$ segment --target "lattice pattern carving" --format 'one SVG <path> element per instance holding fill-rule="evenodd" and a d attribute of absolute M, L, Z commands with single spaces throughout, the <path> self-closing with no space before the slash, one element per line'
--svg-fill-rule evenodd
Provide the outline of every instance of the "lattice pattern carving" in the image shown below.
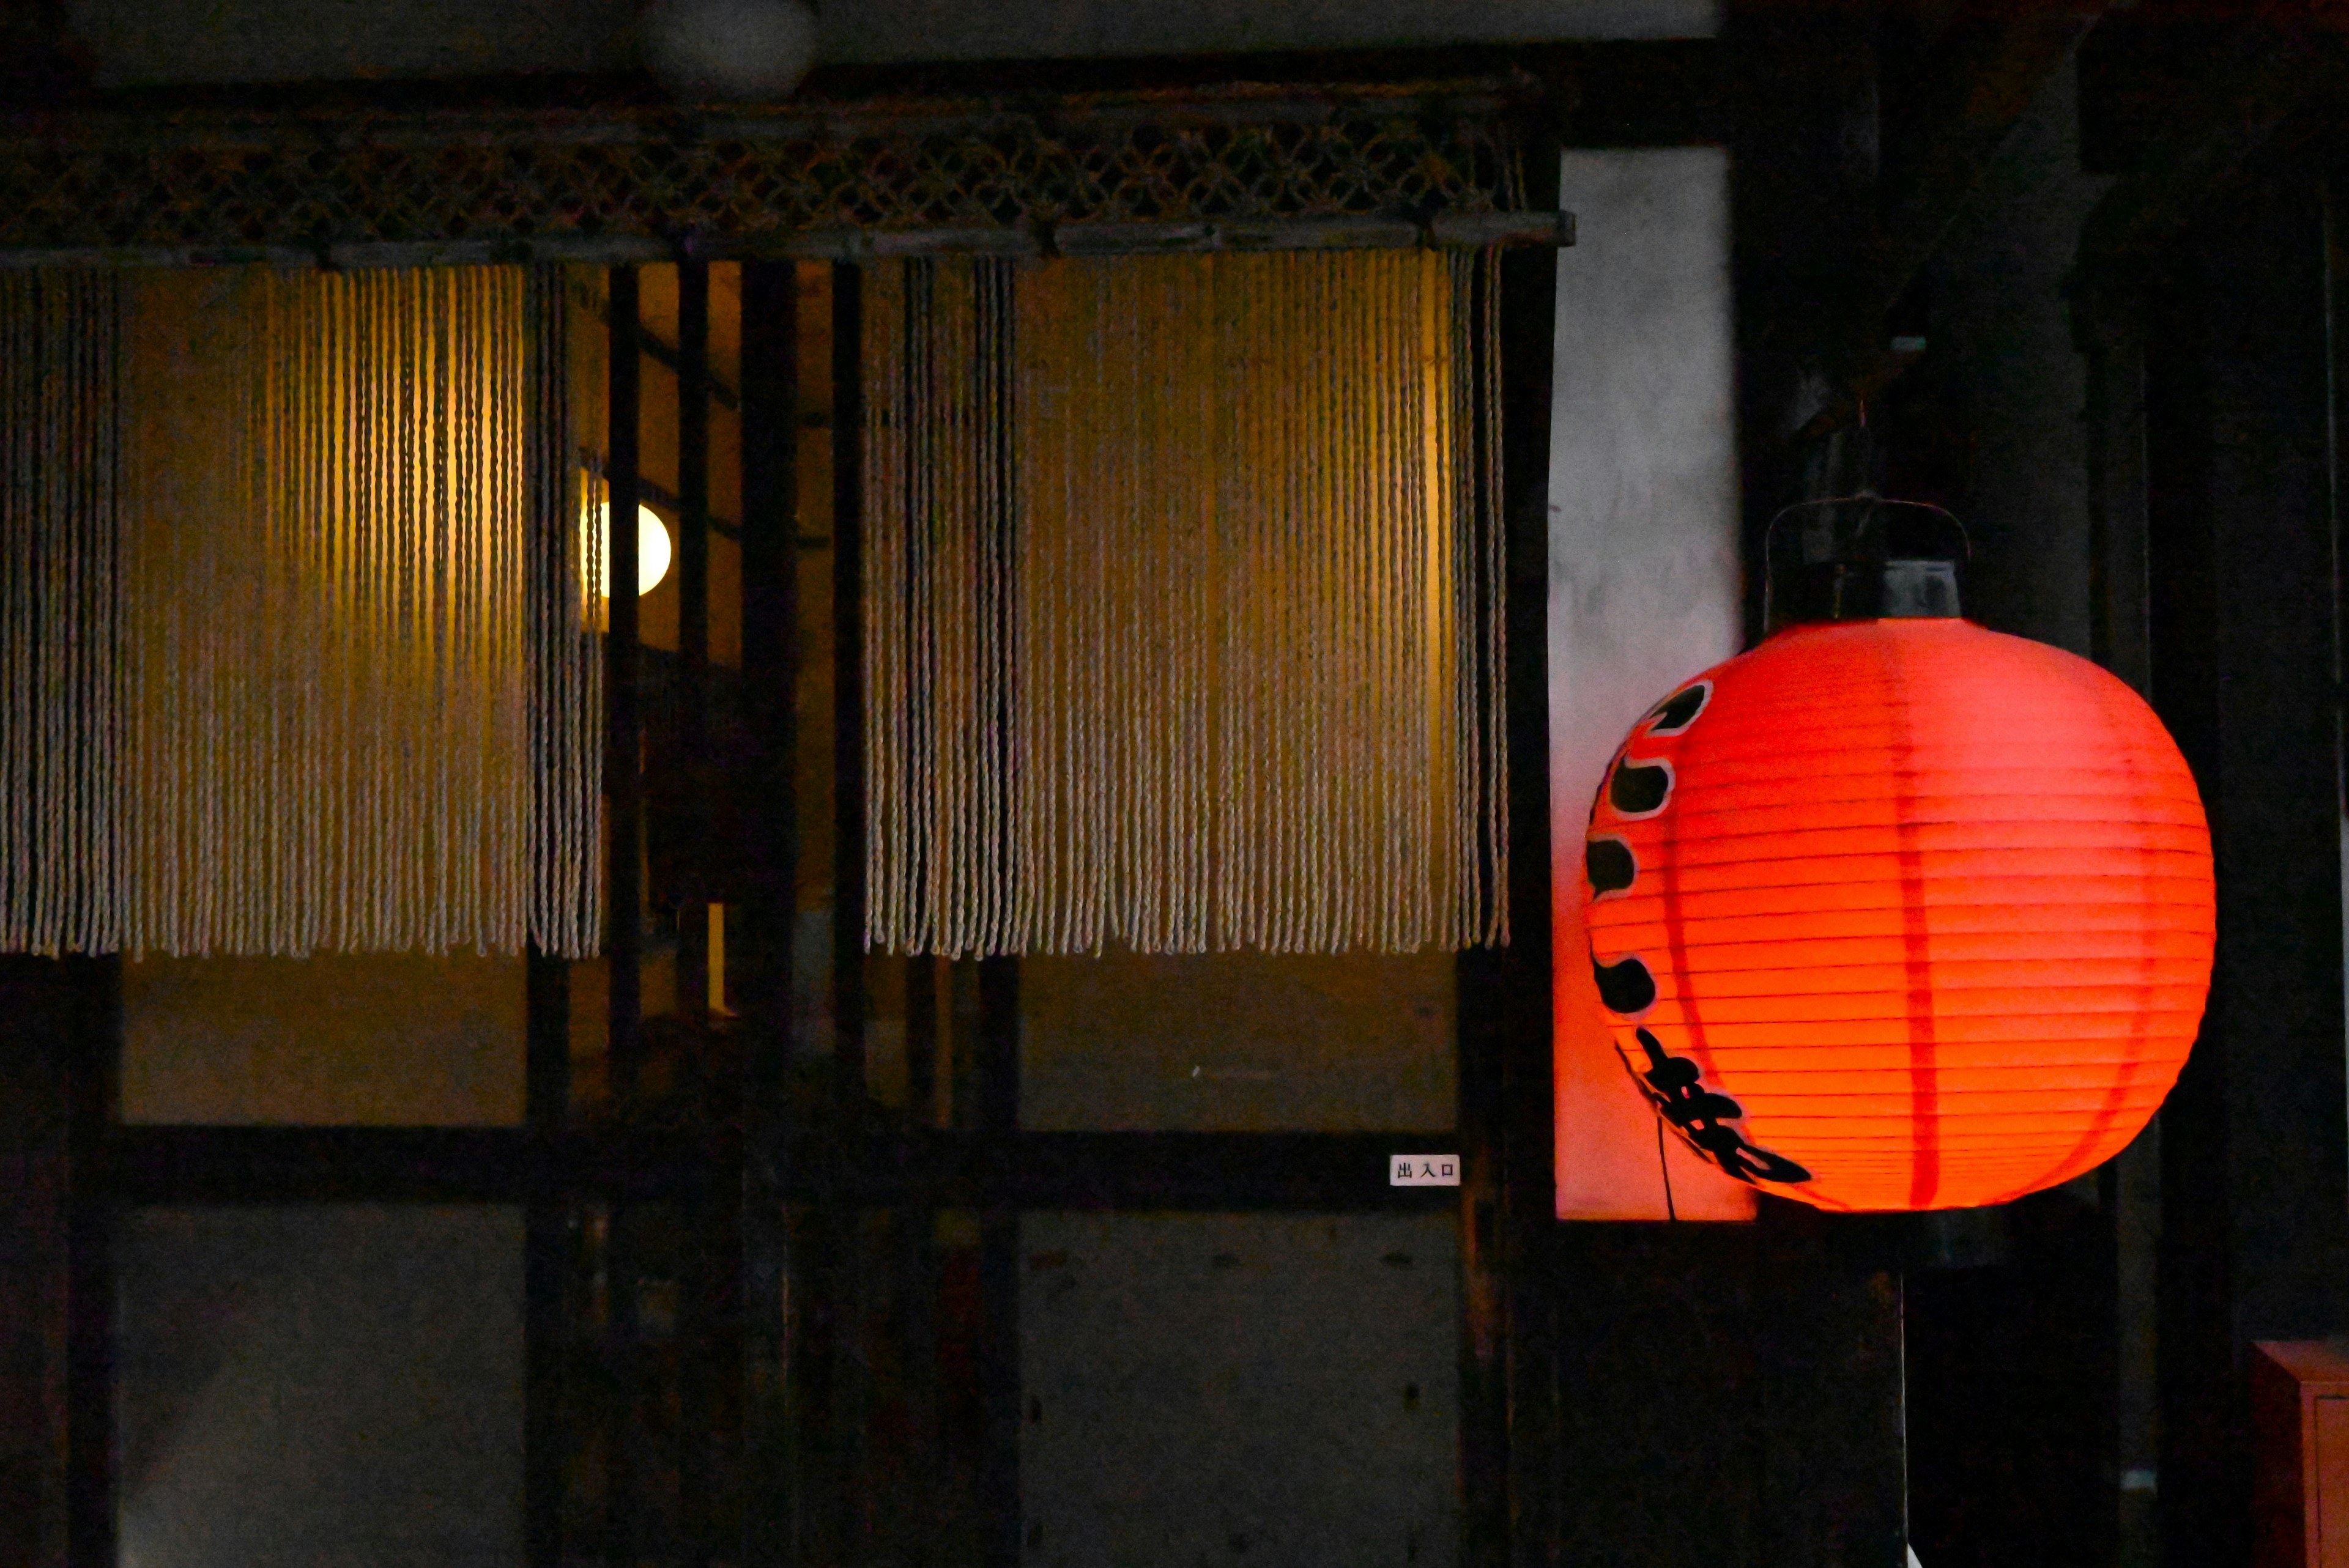
<path fill-rule="evenodd" d="M 65 119 L 0 140 L 0 250 L 97 260 L 323 253 L 367 246 L 460 245 L 476 256 L 557 256 L 693 241 L 712 253 L 779 253 L 808 232 L 1007 229 L 1065 223 L 1373 216 L 1423 221 L 1433 214 L 1515 211 L 1524 206 L 1506 103 L 1454 97 L 1126 104 L 1050 116 L 994 110 L 818 119 L 804 112 L 712 119 L 637 109 L 589 114 L 179 115 L 169 119 Z"/>

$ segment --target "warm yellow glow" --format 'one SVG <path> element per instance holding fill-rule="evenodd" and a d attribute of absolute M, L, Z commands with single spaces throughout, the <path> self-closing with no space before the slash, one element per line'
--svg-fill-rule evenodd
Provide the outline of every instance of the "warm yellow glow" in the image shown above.
<path fill-rule="evenodd" d="M 662 521 L 649 507 L 638 506 L 637 576 L 639 596 L 651 592 L 667 574 L 672 557 L 671 540 Z M 602 597 L 608 599 L 611 592 L 610 562 L 607 556 L 597 562 L 598 591 Z M 599 509 L 599 533 L 594 546 L 598 552 L 609 537 L 610 509 L 608 502 Z"/>
<path fill-rule="evenodd" d="M 725 905 L 712 902 L 708 907 L 707 927 L 708 980 L 707 1006 L 711 1016 L 730 1017 L 734 1016 L 726 1004 L 725 967 L 726 964 L 725 931 Z"/>
<path fill-rule="evenodd" d="M 863 372 L 894 411 L 865 428 L 864 683 L 870 945 L 901 953 L 1087 954 L 1111 942 L 1140 953 L 1417 951 L 1505 941 L 1495 464 L 1483 263 L 1423 252 L 1288 253 L 1058 260 L 1019 268 L 1009 284 L 966 261 L 867 271 Z M 1012 373 L 996 377 L 984 319 L 1002 310 Z"/>

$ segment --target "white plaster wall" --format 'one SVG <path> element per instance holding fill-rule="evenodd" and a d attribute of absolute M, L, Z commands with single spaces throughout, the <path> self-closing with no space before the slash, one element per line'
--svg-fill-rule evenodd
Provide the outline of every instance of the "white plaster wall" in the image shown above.
<path fill-rule="evenodd" d="M 1549 645 L 1553 872 L 1557 1006 L 1557 1202 L 1561 1218 L 1743 1218 L 1752 1213 L 1751 1195 L 1671 1140 L 1658 1140 L 1655 1118 L 1616 1055 L 1596 995 L 1580 916 L 1581 852 L 1589 806 L 1614 749 L 1633 721 L 1680 681 L 1740 651 L 1743 629 L 1733 388 L 1728 159 L 1719 149 L 1568 152 L 1562 169 L 1561 205 L 1578 214 L 1578 244 L 1560 253 L 1550 482 Z"/>
<path fill-rule="evenodd" d="M 1129 0 L 1033 0 L 990 5 L 961 0 L 823 0 L 817 58 L 840 63 L 1112 57 L 1599 38 L 1709 36 L 1717 27 L 1718 0 L 1174 0 L 1147 5 Z M 93 52 L 102 85 L 252 82 L 610 70 L 636 62 L 635 0 L 67 0 L 73 34 Z"/>

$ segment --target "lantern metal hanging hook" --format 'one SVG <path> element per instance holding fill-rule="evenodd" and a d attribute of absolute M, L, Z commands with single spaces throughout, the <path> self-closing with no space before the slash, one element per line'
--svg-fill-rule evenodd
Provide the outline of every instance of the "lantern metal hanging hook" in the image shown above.
<path fill-rule="evenodd" d="M 1781 509 L 1764 529 L 1763 635 L 1805 622 L 1889 618 L 1956 617 L 1962 615 L 1962 575 L 1971 562 L 1971 537 L 1961 522 L 1947 510 L 1929 503 L 1888 500 L 1868 487 L 1855 493 L 1797 502 Z M 1786 560 L 1781 549 L 1781 525 L 1797 514 L 1810 514 L 1798 537 L 1799 558 Z M 1779 581 L 1783 565 L 1794 577 L 1783 594 Z"/>

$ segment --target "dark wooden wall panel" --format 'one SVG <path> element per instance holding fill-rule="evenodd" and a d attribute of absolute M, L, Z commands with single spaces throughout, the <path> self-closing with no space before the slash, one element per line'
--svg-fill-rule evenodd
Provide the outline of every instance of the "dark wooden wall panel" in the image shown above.
<path fill-rule="evenodd" d="M 1644 1568 L 1899 1568 L 1904 1551 L 1900 1228 L 1869 1218 L 1826 1216 L 1774 1200 L 1755 1225 L 1580 1223 L 1561 1227 L 1554 1254 L 1558 1405 L 1557 1563 Z"/>
<path fill-rule="evenodd" d="M 2167 1560 L 2220 1568 L 2246 1561 L 2249 1530 L 2248 1346 L 2255 1338 L 2317 1337 L 2349 1319 L 2349 1135 L 2344 1111 L 2341 895 L 2332 630 L 2333 567 L 2328 491 L 2321 211 L 2314 180 L 2279 166 L 2239 182 L 2198 226 L 2154 300 L 2147 366 L 2154 700 L 2196 769 L 2212 820 L 2219 887 L 2219 942 L 2210 1006 L 2194 1054 L 2163 1113 L 2160 1363 L 2165 1439 L 2159 1488 Z"/>

